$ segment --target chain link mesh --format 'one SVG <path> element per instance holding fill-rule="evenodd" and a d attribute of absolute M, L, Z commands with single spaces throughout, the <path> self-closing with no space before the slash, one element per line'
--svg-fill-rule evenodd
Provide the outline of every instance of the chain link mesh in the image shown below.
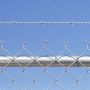
<path fill-rule="evenodd" d="M 90 68 L 86 66 L 87 65 L 82 62 L 83 61 L 79 61 L 84 57 L 90 57 L 88 54 L 87 56 L 87 52 L 89 52 L 89 42 L 87 42 L 86 47 L 86 48 L 80 55 L 75 57 L 75 54 L 68 48 L 67 43 L 68 42 L 64 41 L 65 45 L 65 47 L 58 55 L 54 55 L 54 54 L 47 46 L 47 40 L 45 40 L 43 46 L 45 47 L 39 53 L 35 55 L 28 49 L 27 48 L 25 44 L 27 42 L 23 42 L 22 47 L 23 48 L 19 51 L 13 56 L 12 55 L 5 47 L 4 49 L 3 42 L 1 42 L 0 47 L 0 57 L 1 57 L 7 60 L 8 58 L 9 60 L 7 64 L 3 66 L 0 66 L 0 90 L 89 90 L 90 86 L 89 84 L 90 82 Z M 28 63 L 23 66 L 21 63 L 17 62 L 17 58 L 18 59 L 22 57 L 26 57 L 31 60 L 33 61 L 29 63 Z M 67 66 L 65 66 L 65 64 L 58 60 L 63 60 L 63 57 L 68 57 L 72 59 L 74 61 Z M 43 57 L 47 59 L 49 59 L 52 61 L 44 65 L 40 62 L 39 63 L 38 59 L 42 59 Z M 15 62 L 16 63 L 18 67 L 12 67 L 14 66 L 9 67 L 9 65 L 13 62 Z M 54 62 L 58 63 L 59 66 L 57 67 L 51 67 Z M 34 62 L 36 62 L 38 66 L 31 67 L 31 64 Z M 76 67 L 72 67 L 76 62 L 77 64 L 77 66 Z M 53 56 L 54 58 L 50 57 Z"/>

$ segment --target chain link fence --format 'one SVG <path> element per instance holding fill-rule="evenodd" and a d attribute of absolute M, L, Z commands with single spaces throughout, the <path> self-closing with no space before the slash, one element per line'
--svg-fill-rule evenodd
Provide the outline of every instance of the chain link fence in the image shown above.
<path fill-rule="evenodd" d="M 0 45 L 0 90 L 89 90 L 90 86 L 90 57 L 88 53 L 88 55 L 86 54 L 90 51 L 89 46 L 89 42 L 87 42 L 86 47 L 86 48 L 80 55 L 76 56 L 75 55 L 67 46 L 67 42 L 64 42 L 65 44 L 63 51 L 61 51 L 58 55 L 54 55 L 54 54 L 47 46 L 47 41 L 45 41 L 43 46 L 44 46 L 43 50 L 41 50 L 38 54 L 34 55 L 26 46 L 24 42 L 22 45 L 22 49 L 20 50 L 13 56 L 12 55 L 6 48 L 5 49 L 2 42 Z"/>

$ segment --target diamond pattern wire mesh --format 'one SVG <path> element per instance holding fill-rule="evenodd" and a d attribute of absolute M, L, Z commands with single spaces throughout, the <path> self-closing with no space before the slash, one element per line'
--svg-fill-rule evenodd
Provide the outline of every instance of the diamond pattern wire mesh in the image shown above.
<path fill-rule="evenodd" d="M 88 67 L 81 61 L 79 60 L 84 56 L 88 56 L 89 58 L 89 53 L 88 53 L 90 49 L 89 48 L 89 43 L 87 43 L 87 47 L 79 56 L 75 57 L 73 53 L 67 46 L 66 41 L 65 43 L 65 47 L 56 57 L 50 50 L 47 46 L 47 41 L 44 42 L 44 47 L 36 56 L 32 54 L 32 52 L 28 49 L 26 47 L 24 42 L 22 46 L 22 49 L 15 54 L 15 56 L 12 56 L 9 51 L 5 48 L 4 47 L 2 42 L 0 45 L 1 45 L 0 50 L 1 53 L 0 57 L 8 58 L 9 60 L 9 62 L 3 66 L 0 66 L 0 90 L 89 90 L 90 86 L 89 84 L 90 82 L 90 68 Z M 25 65 L 20 64 L 22 63 L 17 62 L 17 58 L 18 59 L 22 57 L 26 57 L 31 60 L 33 61 Z M 67 57 L 66 56 L 72 59 L 74 61 L 67 66 L 60 61 L 58 59 L 63 60 L 63 57 Z M 44 57 L 51 60 L 51 62 L 46 64 L 45 67 L 40 61 L 39 63 L 38 59 L 42 59 L 42 57 Z M 17 63 L 17 67 L 12 67 L 14 66 L 9 67 L 9 65 L 13 62 Z M 56 62 L 61 66 L 57 67 L 51 67 L 54 62 Z M 34 62 L 36 62 L 38 66 L 31 67 L 31 64 Z M 77 66 L 75 67 L 71 67 L 76 63 L 77 61 Z M 78 62 L 81 66 L 80 68 L 78 64 Z M 53 56 L 54 58 L 50 57 Z"/>

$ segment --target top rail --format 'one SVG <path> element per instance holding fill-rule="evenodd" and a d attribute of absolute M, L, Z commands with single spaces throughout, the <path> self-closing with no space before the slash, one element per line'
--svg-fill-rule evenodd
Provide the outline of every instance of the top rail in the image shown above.
<path fill-rule="evenodd" d="M 90 67 L 90 57 L 86 56 L 81 57 L 75 56 L 70 57 L 66 56 L 62 57 L 59 56 L 55 57 L 37 57 L 33 56 L 35 57 L 32 56 L 28 57 L 24 56 L 20 57 L 12 57 L 9 56 L 5 57 L 0 57 L 0 66 L 3 67 Z"/>

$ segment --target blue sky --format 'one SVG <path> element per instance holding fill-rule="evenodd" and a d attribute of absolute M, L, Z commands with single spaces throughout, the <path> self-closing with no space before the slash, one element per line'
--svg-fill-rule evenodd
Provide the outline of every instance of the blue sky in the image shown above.
<path fill-rule="evenodd" d="M 82 25 L 78 24 L 71 26 L 73 25 L 71 25 L 49 24 L 41 25 L 43 24 L 0 24 L 0 40 L 5 41 L 5 48 L 7 48 L 13 55 L 19 51 L 21 47 L 21 43 L 24 41 L 27 41 L 27 47 L 30 48 L 31 52 L 32 52 L 35 54 L 42 49 L 43 45 L 42 44 L 43 40 L 48 40 L 48 47 L 56 54 L 57 54 L 62 50 L 64 49 L 64 45 L 62 41 L 65 40 L 69 41 L 68 46 L 69 47 L 71 51 L 75 53 L 75 55 L 80 55 L 80 54 L 85 47 L 85 40 L 90 40 L 90 25 Z M 90 21 L 90 0 L 0 0 L 0 21 L 40 21 L 80 21 Z M 89 90 L 88 88 L 85 90 Z M 64 71 L 62 70 L 61 70 L 62 72 Z M 53 72 L 55 71 L 54 69 Z M 79 72 L 78 70 L 77 73 Z M 76 89 L 79 90 L 81 89 Z M 81 69 L 80 71 L 82 71 Z M 54 88 L 53 90 L 55 90 Z"/>
<path fill-rule="evenodd" d="M 62 44 L 62 40 L 67 40 L 69 41 L 69 45 L 72 50 L 78 54 L 80 53 L 79 51 L 84 47 L 85 44 L 84 43 L 85 40 L 89 40 L 90 36 L 89 34 L 90 32 L 90 26 L 88 25 L 73 25 L 75 26 L 67 25 L 30 25 L 24 24 L 26 25 L 20 25 L 16 24 L 16 25 L 1 24 L 0 27 L 0 40 L 4 40 L 7 47 L 7 48 L 11 49 L 11 50 L 12 54 L 14 50 L 12 50 L 13 48 L 17 48 L 15 50 L 19 47 L 22 41 L 27 41 L 30 48 L 34 51 L 40 49 L 43 38 L 45 41 L 47 38 L 49 47 L 55 52 L 56 50 L 56 48 L 62 48 L 63 42 Z M 10 0 L 6 1 L 4 0 L 0 0 L 0 20 L 3 21 L 14 21 L 12 20 L 21 21 L 73 21 L 90 21 L 89 19 L 90 19 L 89 11 L 90 5 L 89 6 L 90 1 L 88 0 L 67 0 L 69 1 L 63 0 L 37 0 L 39 1 L 33 0 L 16 0 L 14 1 Z M 81 49 L 78 51 L 73 47 L 75 47 L 79 49 Z"/>

